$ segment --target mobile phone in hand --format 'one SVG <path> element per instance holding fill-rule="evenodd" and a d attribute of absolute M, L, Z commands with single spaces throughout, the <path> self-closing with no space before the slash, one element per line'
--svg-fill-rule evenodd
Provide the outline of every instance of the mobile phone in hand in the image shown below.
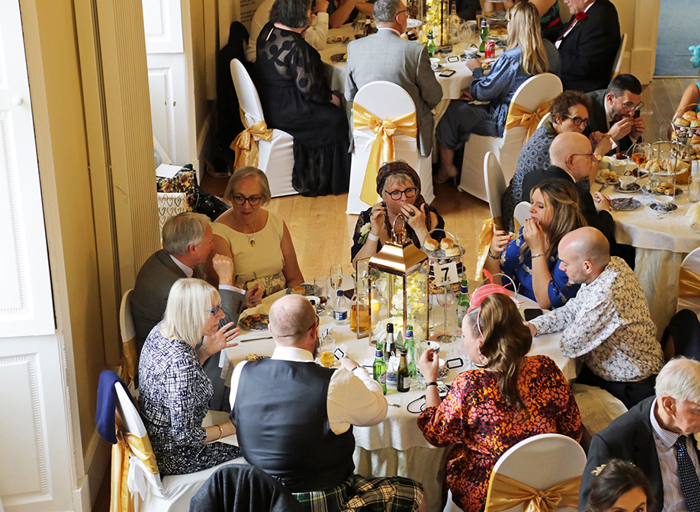
<path fill-rule="evenodd" d="M 524 310 L 524 314 L 525 320 L 529 322 L 530 321 L 535 318 L 542 315 L 543 311 L 540 309 L 533 308 L 529 308 Z"/>

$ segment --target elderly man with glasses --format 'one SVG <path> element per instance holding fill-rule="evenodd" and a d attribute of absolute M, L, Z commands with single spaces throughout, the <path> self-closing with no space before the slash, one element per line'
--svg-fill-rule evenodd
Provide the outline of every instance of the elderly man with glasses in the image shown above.
<path fill-rule="evenodd" d="M 612 80 L 606 90 L 593 91 L 587 94 L 592 104 L 588 126 L 584 134 L 588 135 L 594 132 L 607 133 L 615 144 L 609 154 L 627 151 L 635 142 L 640 142 L 646 127 L 645 121 L 639 116 L 644 104 L 641 100 L 642 88 L 641 84 L 637 78 L 629 74 L 620 74 Z"/>
<path fill-rule="evenodd" d="M 423 502 L 423 491 L 419 483 L 400 477 L 366 479 L 354 473 L 353 455 L 355 442 L 351 427 L 376 425 L 386 418 L 388 406 L 381 387 L 363 367 L 345 356 L 339 360 L 341 368 L 331 369 L 315 364 L 314 357 L 318 351 L 318 317 L 307 298 L 296 295 L 287 295 L 276 301 L 269 311 L 269 329 L 276 345 L 272 358 L 238 364 L 231 378 L 231 420 L 236 429 L 239 445 L 246 460 L 282 482 L 307 510 L 323 510 L 329 512 L 345 510 L 371 510 L 416 511 Z"/>

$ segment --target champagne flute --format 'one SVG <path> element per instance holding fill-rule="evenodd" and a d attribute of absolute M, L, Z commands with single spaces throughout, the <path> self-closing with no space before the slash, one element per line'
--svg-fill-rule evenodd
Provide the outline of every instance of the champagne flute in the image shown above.
<path fill-rule="evenodd" d="M 649 159 L 651 155 L 651 145 L 647 143 L 638 143 L 634 144 L 631 151 L 632 159 L 637 166 L 640 167 L 644 166 Z"/>
<path fill-rule="evenodd" d="M 443 334 L 436 339 L 441 343 L 452 343 L 452 338 L 448 331 L 447 318 L 447 308 L 453 305 L 455 299 L 453 290 L 451 285 L 448 284 L 442 287 L 436 295 L 437 301 L 440 306 L 443 307 L 444 315 Z"/>
<path fill-rule="evenodd" d="M 331 285 L 336 293 L 340 287 L 342 283 L 343 277 L 342 264 L 335 264 L 330 267 L 330 277 Z"/>

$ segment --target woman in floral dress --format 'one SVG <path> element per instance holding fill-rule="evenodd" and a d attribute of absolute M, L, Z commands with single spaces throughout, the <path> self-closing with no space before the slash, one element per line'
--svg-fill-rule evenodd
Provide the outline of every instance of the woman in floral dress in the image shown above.
<path fill-rule="evenodd" d="M 426 408 L 418 418 L 418 425 L 427 441 L 436 446 L 455 445 L 448 456 L 445 486 L 451 490 L 454 502 L 466 512 L 482 512 L 485 506 L 488 484 L 494 465 L 507 450 L 522 440 L 542 433 L 559 433 L 580 441 L 582 430 L 580 414 L 567 381 L 552 359 L 543 355 L 526 357 L 533 340 L 512 299 L 503 293 L 492 293 L 484 298 L 481 304 L 472 305 L 463 322 L 463 337 L 468 356 L 477 369 L 464 372 L 455 379 L 446 398 L 441 403 L 435 384 L 439 369 L 438 357 L 430 349 L 423 354 L 418 365 L 428 384 L 426 391 Z"/>

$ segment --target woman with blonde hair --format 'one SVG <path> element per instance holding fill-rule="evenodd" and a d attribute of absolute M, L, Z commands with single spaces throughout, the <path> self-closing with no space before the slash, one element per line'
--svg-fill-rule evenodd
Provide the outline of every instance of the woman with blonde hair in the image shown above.
<path fill-rule="evenodd" d="M 570 285 L 568 276 L 559 267 L 557 252 L 558 243 L 564 235 L 587 224 L 579 208 L 578 192 L 573 183 L 558 179 L 550 179 L 542 182 L 532 189 L 530 210 L 531 218 L 527 220 L 515 239 L 503 231 L 496 234 L 491 245 L 484 268 L 493 274 L 502 272 L 513 279 L 520 293 L 537 302 L 541 308 L 546 309 L 560 307 L 570 298 L 576 295 L 579 285 Z"/>
<path fill-rule="evenodd" d="M 451 490 L 453 501 L 466 512 L 480 512 L 484 510 L 489 480 L 495 463 L 510 447 L 532 436 L 545 433 L 559 433 L 579 441 L 582 434 L 580 413 L 565 377 L 552 359 L 543 355 L 526 357 L 531 347 L 532 337 L 515 304 L 503 291 L 486 295 L 480 302 L 473 302 L 462 324 L 463 341 L 468 357 L 476 368 L 458 375 L 446 397 L 441 403 L 436 384 L 439 371 L 438 356 L 429 348 L 420 359 L 419 367 L 427 382 L 425 409 L 418 418 L 418 425 L 427 441 L 436 446 L 454 445 L 448 456 L 444 484 Z"/>
<path fill-rule="evenodd" d="M 213 387 L 202 366 L 207 359 L 231 344 L 239 332 L 238 328 L 232 329 L 233 322 L 220 326 L 220 321 L 224 318 L 219 293 L 213 286 L 198 278 L 184 278 L 175 282 L 170 291 L 163 320 L 153 328 L 145 342 L 139 359 L 139 405 L 161 476 L 192 473 L 209 468 L 240 456 L 239 447 L 213 442 L 236 433 L 230 420 L 222 424 L 209 427 L 202 427 L 213 392 Z"/>
<path fill-rule="evenodd" d="M 508 43 L 505 53 L 493 62 L 491 70 L 488 75 L 484 75 L 480 61 L 476 59 L 467 60 L 465 64 L 472 72 L 474 78 L 468 89 L 463 90 L 460 99 L 451 101 L 448 109 L 435 130 L 439 147 L 441 163 L 439 174 L 436 180 L 439 184 L 450 178 L 456 178 L 458 171 L 454 164 L 454 151 L 462 147 L 472 133 L 486 136 L 501 137 L 505 127 L 509 106 L 515 92 L 522 83 L 533 76 L 553 70 L 557 72 L 558 55 L 553 45 L 542 42 L 537 8 L 528 1 L 517 4 L 508 11 L 509 28 Z M 474 100 L 491 102 L 487 105 L 472 105 L 467 103 Z"/>

